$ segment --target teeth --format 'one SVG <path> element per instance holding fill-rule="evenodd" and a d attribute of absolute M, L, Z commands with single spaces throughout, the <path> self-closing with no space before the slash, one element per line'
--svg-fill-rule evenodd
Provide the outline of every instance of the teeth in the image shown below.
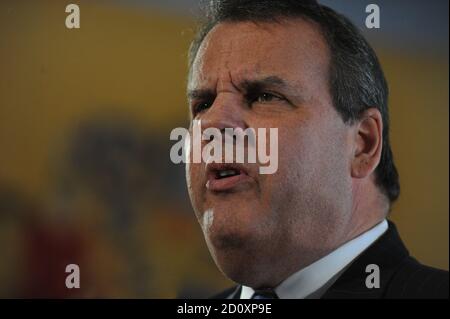
<path fill-rule="evenodd" d="M 226 170 L 220 171 L 219 170 L 218 175 L 221 179 L 222 178 L 230 176 L 233 176 L 238 174 L 239 173 L 235 170 L 229 169 L 231 170 Z"/>

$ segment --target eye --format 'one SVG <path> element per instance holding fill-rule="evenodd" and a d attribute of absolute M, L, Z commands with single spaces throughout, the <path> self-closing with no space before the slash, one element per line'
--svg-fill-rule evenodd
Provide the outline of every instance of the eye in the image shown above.
<path fill-rule="evenodd" d="M 276 101 L 280 101 L 284 100 L 284 98 L 275 94 L 267 92 L 263 92 L 255 96 L 252 100 L 253 103 L 268 103 Z"/>
<path fill-rule="evenodd" d="M 212 103 L 211 102 L 203 101 L 202 102 L 196 103 L 193 106 L 193 114 L 196 115 L 206 110 L 211 107 Z"/>

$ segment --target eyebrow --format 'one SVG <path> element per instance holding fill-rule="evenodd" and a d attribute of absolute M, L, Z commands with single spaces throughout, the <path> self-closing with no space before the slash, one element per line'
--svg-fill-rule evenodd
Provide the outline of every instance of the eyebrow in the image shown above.
<path fill-rule="evenodd" d="M 195 89 L 193 90 L 189 90 L 187 95 L 189 100 L 195 99 L 199 99 L 212 98 L 216 95 L 215 94 L 214 90 L 208 89 Z"/>
<path fill-rule="evenodd" d="M 261 79 L 247 80 L 243 81 L 240 86 L 244 88 L 244 89 L 248 91 L 250 90 L 261 89 L 269 87 L 288 88 L 289 86 L 283 79 L 277 76 L 269 76 Z"/>
<path fill-rule="evenodd" d="M 281 89 L 290 89 L 291 87 L 281 78 L 277 76 L 268 76 L 261 79 L 245 80 L 240 83 L 235 87 L 239 90 L 244 89 L 246 92 L 259 90 L 264 89 L 270 87 L 277 87 Z M 216 94 L 215 90 L 209 89 L 195 89 L 193 90 L 189 90 L 187 95 L 190 100 L 195 99 L 208 99 L 215 98 Z"/>

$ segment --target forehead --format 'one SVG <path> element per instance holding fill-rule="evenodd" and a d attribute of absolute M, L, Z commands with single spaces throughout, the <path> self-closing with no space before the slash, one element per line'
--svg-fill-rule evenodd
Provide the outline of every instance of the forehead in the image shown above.
<path fill-rule="evenodd" d="M 189 87 L 216 81 L 223 77 L 230 76 L 236 81 L 245 80 L 249 78 L 267 75 L 276 75 L 291 81 L 307 81 L 312 77 L 320 75 L 327 76 L 329 53 L 328 47 L 318 27 L 315 23 L 298 18 L 285 20 L 278 22 L 264 22 L 260 23 L 246 22 L 226 22 L 216 25 L 207 35 L 200 46 L 193 64 Z"/>

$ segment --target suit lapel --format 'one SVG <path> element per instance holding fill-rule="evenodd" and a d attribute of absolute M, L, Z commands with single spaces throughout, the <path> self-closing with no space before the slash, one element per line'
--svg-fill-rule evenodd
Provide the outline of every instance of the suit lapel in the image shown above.
<path fill-rule="evenodd" d="M 348 267 L 329 289 L 325 293 L 322 297 L 324 299 L 361 299 L 382 298 L 386 293 L 390 280 L 403 261 L 410 255 L 403 244 L 393 223 L 389 222 L 389 228 L 382 236 L 351 263 Z M 380 288 L 368 288 L 366 285 L 366 279 L 372 272 L 366 272 L 366 267 L 372 264 L 378 266 L 380 277 Z"/>

